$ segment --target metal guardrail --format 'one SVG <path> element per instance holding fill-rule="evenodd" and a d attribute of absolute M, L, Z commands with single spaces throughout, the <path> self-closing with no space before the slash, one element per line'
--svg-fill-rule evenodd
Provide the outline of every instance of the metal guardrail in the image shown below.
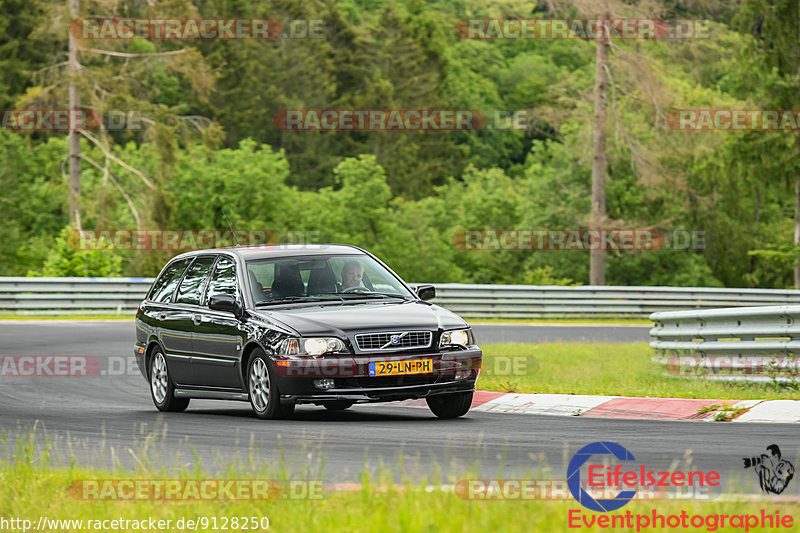
<path fill-rule="evenodd" d="M 730 379 L 765 380 L 797 380 L 800 360 L 796 356 L 800 355 L 800 305 L 732 308 L 696 311 L 656 312 L 649 317 L 655 324 L 650 333 L 652 340 L 650 346 L 656 351 L 655 360 L 664 364 L 673 375 Z"/>
<path fill-rule="evenodd" d="M 557 286 L 436 284 L 437 297 L 435 302 L 465 317 L 482 318 L 528 318 L 565 316 L 622 317 L 646 317 L 655 311 L 684 310 L 765 305 L 800 304 L 800 290 L 694 288 L 635 286 Z"/>
<path fill-rule="evenodd" d="M 0 314 L 41 315 L 96 314 L 133 314 L 152 283 L 153 278 L 94 278 L 72 277 L 51 278 L 35 277 L 0 277 Z"/>
<path fill-rule="evenodd" d="M 457 284 L 435 284 L 437 296 L 434 302 L 468 318 L 519 318 L 592 316 L 597 317 L 645 317 L 655 311 L 701 309 L 766 305 L 800 305 L 800 291 L 790 290 L 653 287 L 496 285 Z M 152 278 L 64 278 L 0 277 L 0 314 L 129 314 L 134 312 L 152 282 Z"/>

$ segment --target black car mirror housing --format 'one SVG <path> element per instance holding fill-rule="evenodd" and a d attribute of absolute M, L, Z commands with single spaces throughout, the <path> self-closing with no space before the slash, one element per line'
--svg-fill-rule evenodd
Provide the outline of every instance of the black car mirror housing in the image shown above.
<path fill-rule="evenodd" d="M 237 317 L 241 315 L 241 308 L 234 296 L 225 294 L 218 294 L 210 297 L 208 304 L 208 307 L 213 310 L 230 312 L 237 316 Z"/>
<path fill-rule="evenodd" d="M 430 300 L 434 298 L 436 294 L 434 285 L 429 285 L 420 285 L 416 287 L 416 292 L 419 298 L 423 300 Z"/>

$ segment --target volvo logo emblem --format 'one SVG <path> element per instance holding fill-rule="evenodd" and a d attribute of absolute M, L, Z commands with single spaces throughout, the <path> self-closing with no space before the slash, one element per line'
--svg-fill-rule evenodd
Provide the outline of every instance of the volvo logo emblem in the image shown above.
<path fill-rule="evenodd" d="M 385 349 L 389 347 L 399 345 L 401 341 L 409 332 L 403 332 L 401 333 L 395 333 L 391 334 L 387 343 L 379 349 Z"/>

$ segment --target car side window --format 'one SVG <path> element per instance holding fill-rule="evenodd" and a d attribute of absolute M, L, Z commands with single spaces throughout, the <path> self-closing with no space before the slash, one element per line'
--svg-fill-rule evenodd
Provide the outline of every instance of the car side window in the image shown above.
<path fill-rule="evenodd" d="M 206 300 L 206 306 L 212 296 L 222 294 L 229 295 L 237 297 L 236 282 L 236 266 L 234 261 L 226 257 L 220 257 L 216 264 L 208 285 Z"/>
<path fill-rule="evenodd" d="M 181 283 L 176 300 L 177 303 L 183 303 L 199 305 L 201 295 L 204 283 L 213 264 L 215 259 L 213 256 L 203 256 L 196 259 L 194 263 L 189 268 L 186 275 Z"/>
<path fill-rule="evenodd" d="M 180 278 L 189 263 L 191 258 L 175 262 L 167 268 L 154 284 L 149 297 L 151 301 L 162 303 L 169 302 Z"/>

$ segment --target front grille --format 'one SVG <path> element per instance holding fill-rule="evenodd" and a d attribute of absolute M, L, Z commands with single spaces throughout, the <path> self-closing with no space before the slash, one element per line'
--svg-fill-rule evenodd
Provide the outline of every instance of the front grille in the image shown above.
<path fill-rule="evenodd" d="M 360 350 L 365 351 L 391 350 L 419 348 L 428 348 L 431 344 L 432 336 L 432 332 L 428 331 L 408 331 L 406 332 L 387 332 L 355 335 L 356 341 Z"/>

